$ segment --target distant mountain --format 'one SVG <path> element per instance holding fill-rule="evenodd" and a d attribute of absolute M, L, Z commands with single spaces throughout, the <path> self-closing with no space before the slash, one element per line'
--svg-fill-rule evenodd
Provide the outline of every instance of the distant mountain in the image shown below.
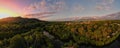
<path fill-rule="evenodd" d="M 118 13 L 109 14 L 104 16 L 98 16 L 86 17 L 82 17 L 78 20 L 80 21 L 84 21 L 93 20 L 120 20 L 120 12 L 116 12 Z"/>
<path fill-rule="evenodd" d="M 104 16 L 102 16 L 101 19 L 110 20 L 120 20 L 120 12 L 115 13 Z"/>
<path fill-rule="evenodd" d="M 94 20 L 98 20 L 100 18 L 98 17 L 95 16 L 91 17 L 82 17 L 78 20 L 83 21 Z"/>

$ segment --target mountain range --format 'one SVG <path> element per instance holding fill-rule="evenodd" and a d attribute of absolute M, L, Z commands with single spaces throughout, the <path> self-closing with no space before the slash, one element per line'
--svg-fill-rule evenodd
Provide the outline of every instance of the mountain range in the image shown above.
<path fill-rule="evenodd" d="M 80 17 L 76 16 L 77 17 L 71 17 L 59 19 L 55 19 L 57 20 L 64 21 L 82 21 L 95 20 L 120 20 L 120 12 L 116 12 L 118 13 L 114 13 L 102 16 L 84 16 Z"/>
<path fill-rule="evenodd" d="M 120 20 L 120 12 L 115 13 L 111 14 L 101 17 L 101 19 L 113 20 Z"/>
<path fill-rule="evenodd" d="M 99 16 L 89 17 L 81 17 L 80 20 L 120 20 L 120 12 L 116 12 L 118 13 L 114 13 L 103 16 Z"/>

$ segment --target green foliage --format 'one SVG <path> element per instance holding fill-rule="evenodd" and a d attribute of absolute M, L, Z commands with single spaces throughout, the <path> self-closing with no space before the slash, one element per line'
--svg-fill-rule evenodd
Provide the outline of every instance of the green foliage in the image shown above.
<path fill-rule="evenodd" d="M 6 22 L 0 21 L 1 25 L 0 23 L 0 48 L 62 48 L 67 47 L 80 48 L 78 47 L 82 44 L 89 44 L 97 46 L 103 46 L 113 42 L 120 34 L 120 21 L 118 20 L 102 21 L 90 21 L 74 22 L 49 22 L 41 21 L 34 19 L 22 19 L 18 18 L 18 20 L 14 22 Z M 45 32 L 47 33 L 44 33 Z"/>
<path fill-rule="evenodd" d="M 26 46 L 24 38 L 20 35 L 15 35 L 15 36 L 11 38 L 10 43 L 10 48 L 26 48 Z"/>

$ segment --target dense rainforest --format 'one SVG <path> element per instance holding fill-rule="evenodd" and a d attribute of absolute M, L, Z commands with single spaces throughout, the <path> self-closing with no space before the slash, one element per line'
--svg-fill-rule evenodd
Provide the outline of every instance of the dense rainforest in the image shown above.
<path fill-rule="evenodd" d="M 0 48 L 119 48 L 120 46 L 120 20 L 108 20 L 92 21 L 62 21 L 58 22 L 48 21 L 41 21 L 36 19 L 32 19 L 17 17 L 13 18 L 15 17 L 9 17 L 11 18 L 0 19 Z"/>

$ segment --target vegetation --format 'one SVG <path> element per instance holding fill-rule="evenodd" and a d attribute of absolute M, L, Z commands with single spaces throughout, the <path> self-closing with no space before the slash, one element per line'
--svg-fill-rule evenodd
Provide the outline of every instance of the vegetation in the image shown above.
<path fill-rule="evenodd" d="M 120 21 L 118 20 L 101 21 L 76 21 L 60 22 L 53 22 L 39 21 L 36 19 L 32 19 L 16 18 L 20 20 L 12 20 L 12 22 L 8 21 L 4 22 L 6 21 L 0 21 L 0 48 L 62 48 L 66 47 L 70 48 L 71 47 L 76 48 L 80 48 L 80 47 L 82 44 L 89 45 L 93 46 L 102 47 L 111 43 L 117 39 L 117 37 L 119 41 L 120 40 L 118 36 L 120 35 Z M 12 19 L 11 17 L 10 19 Z M 120 41 L 119 42 L 120 44 Z"/>

